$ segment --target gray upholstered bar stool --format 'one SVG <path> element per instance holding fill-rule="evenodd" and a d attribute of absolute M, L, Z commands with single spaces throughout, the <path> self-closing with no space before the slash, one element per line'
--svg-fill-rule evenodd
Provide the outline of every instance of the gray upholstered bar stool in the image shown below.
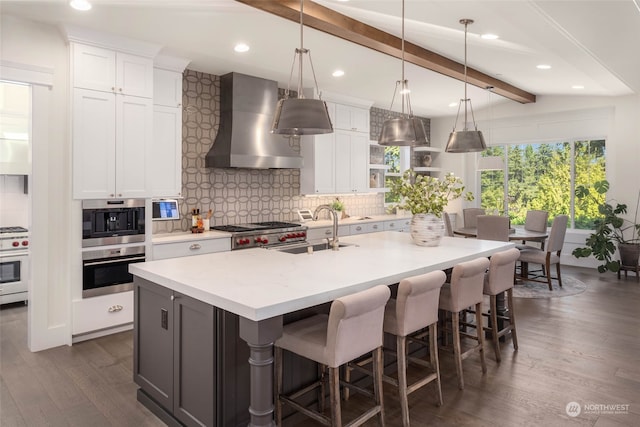
<path fill-rule="evenodd" d="M 286 403 L 302 413 L 325 425 L 342 426 L 339 371 L 340 366 L 350 361 L 372 352 L 373 356 L 374 394 L 375 405 L 370 409 L 346 425 L 351 426 L 360 425 L 366 420 L 378 415 L 380 424 L 384 426 L 384 413 L 382 383 L 383 368 L 382 363 L 383 324 L 385 306 L 390 296 L 389 287 L 380 285 L 364 291 L 333 300 L 329 315 L 320 314 L 285 325 L 283 329 L 283 334 L 275 343 L 276 422 L 279 427 L 282 421 L 282 404 Z M 282 395 L 283 350 L 287 350 L 328 367 L 331 417 L 329 417 L 304 406 L 294 400 L 322 385 L 322 380 L 288 396 Z M 323 408 L 324 394 L 319 400 L 319 408 Z"/>
<path fill-rule="evenodd" d="M 383 376 L 384 380 L 398 387 L 402 416 L 403 426 L 408 427 L 410 423 L 409 418 L 408 395 L 427 384 L 435 381 L 438 395 L 438 406 L 442 405 L 442 397 L 437 342 L 437 330 L 439 297 L 441 288 L 446 278 L 444 271 L 436 271 L 404 279 L 400 282 L 398 287 L 397 298 L 389 300 L 385 309 L 384 324 L 384 332 L 396 336 L 397 370 L 397 380 L 391 377 Z M 409 361 L 430 368 L 433 372 L 409 385 L 407 383 L 407 339 L 427 345 L 430 353 L 429 362 L 409 356 Z M 408 336 L 421 330 L 428 327 L 429 343 Z"/>
<path fill-rule="evenodd" d="M 515 310 L 513 302 L 513 291 L 515 270 L 516 262 L 520 255 L 520 251 L 515 248 L 511 249 L 493 254 L 490 259 L 490 263 L 489 270 L 486 274 L 484 284 L 483 293 L 490 297 L 489 325 L 486 329 L 491 331 L 496 361 L 500 363 L 501 359 L 499 341 L 498 339 L 511 331 L 514 350 L 518 350 Z M 508 315 L 502 315 L 498 314 L 497 305 L 497 296 L 504 292 L 506 292 L 507 297 Z M 498 328 L 498 318 L 504 321 L 506 326 L 501 329 Z"/>
<path fill-rule="evenodd" d="M 452 314 L 452 326 L 454 355 L 458 380 L 459 389 L 464 389 L 464 384 L 462 366 L 462 360 L 474 351 L 479 350 L 482 372 L 486 374 L 486 367 L 483 343 L 483 330 L 482 309 L 484 276 L 489 264 L 489 260 L 483 257 L 455 265 L 453 269 L 450 283 L 446 283 L 441 290 L 439 302 L 439 308 Z M 477 335 L 474 336 L 460 330 L 460 314 L 466 309 L 471 307 L 475 308 L 475 324 L 464 324 L 474 327 Z M 460 335 L 476 340 L 477 344 L 462 353 Z"/>

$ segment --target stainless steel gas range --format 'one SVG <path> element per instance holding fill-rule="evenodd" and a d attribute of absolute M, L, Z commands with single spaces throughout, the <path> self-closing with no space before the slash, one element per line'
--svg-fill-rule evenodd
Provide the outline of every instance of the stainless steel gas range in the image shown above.
<path fill-rule="evenodd" d="M 0 304 L 3 304 L 28 300 L 28 280 L 30 272 L 29 264 L 29 235 L 28 230 L 22 227 L 0 227 Z"/>
<path fill-rule="evenodd" d="M 215 226 L 209 227 L 213 230 L 228 232 L 232 233 L 231 250 L 245 249 L 257 247 L 271 247 L 282 246 L 297 243 L 297 244 L 306 242 L 307 234 L 307 227 L 297 223 L 279 222 L 276 221 L 272 222 L 261 222 L 245 224 Z"/>

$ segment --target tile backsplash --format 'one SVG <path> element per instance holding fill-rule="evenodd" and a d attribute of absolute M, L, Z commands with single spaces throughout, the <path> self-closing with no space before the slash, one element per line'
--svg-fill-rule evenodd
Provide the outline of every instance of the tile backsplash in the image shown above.
<path fill-rule="evenodd" d="M 220 87 L 219 77 L 186 69 L 183 78 L 183 99 L 182 186 L 183 199 L 180 204 L 181 221 L 156 221 L 153 225 L 153 233 L 159 233 L 189 230 L 191 225 L 191 210 L 196 207 L 202 213 L 212 209 L 213 215 L 211 225 L 217 225 L 263 221 L 291 221 L 297 219 L 296 209 L 304 208 L 312 209 L 321 204 L 332 202 L 336 196 L 300 196 L 300 172 L 296 169 L 256 169 L 204 168 L 205 156 L 214 142 L 219 125 Z M 352 216 L 384 214 L 384 193 L 361 195 L 339 195 L 344 204 L 346 213 Z M 295 150 L 299 151 L 299 143 L 293 139 L 290 143 Z"/>

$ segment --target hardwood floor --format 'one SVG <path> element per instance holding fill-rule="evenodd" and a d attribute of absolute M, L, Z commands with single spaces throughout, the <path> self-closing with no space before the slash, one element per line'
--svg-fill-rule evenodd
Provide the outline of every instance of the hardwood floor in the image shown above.
<path fill-rule="evenodd" d="M 477 354 L 463 361 L 465 391 L 458 390 L 452 355 L 440 352 L 444 405 L 437 408 L 434 389 L 430 385 L 409 396 L 410 414 L 413 426 L 581 426 L 612 427 L 640 425 L 640 286 L 633 277 L 619 280 L 612 274 L 601 275 L 591 270 L 563 266 L 563 274 L 572 275 L 588 284 L 588 289 L 580 295 L 547 299 L 515 299 L 520 350 L 514 353 L 510 340 L 502 344 L 502 363 L 497 365 L 490 343 L 485 344 L 488 372 L 482 375 Z M 26 308 L 22 305 L 11 305 L 0 308 L 0 426 L 158 426 L 164 424 L 135 400 L 136 387 L 132 380 L 132 333 L 127 332 L 31 354 L 26 345 Z M 385 383 L 385 405 L 387 426 L 401 426 L 400 411 L 394 388 Z M 565 409 L 570 402 L 580 403 L 582 412 L 576 417 L 568 416 Z M 360 406 L 358 398 L 342 403 L 345 416 Z M 619 405 L 623 413 L 610 414 L 600 405 Z M 305 421 L 298 426 L 314 426 L 313 422 Z M 374 420 L 366 426 L 378 425 Z"/>

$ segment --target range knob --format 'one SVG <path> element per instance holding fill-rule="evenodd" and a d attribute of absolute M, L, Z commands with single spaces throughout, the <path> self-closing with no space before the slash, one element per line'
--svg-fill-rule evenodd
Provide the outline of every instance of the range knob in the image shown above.
<path fill-rule="evenodd" d="M 13 247 L 17 247 L 19 246 L 19 242 L 17 241 L 13 241 L 12 244 Z"/>
<path fill-rule="evenodd" d="M 23 240 L 25 241 L 22 241 L 22 246 L 28 246 L 29 242 L 27 240 Z"/>

